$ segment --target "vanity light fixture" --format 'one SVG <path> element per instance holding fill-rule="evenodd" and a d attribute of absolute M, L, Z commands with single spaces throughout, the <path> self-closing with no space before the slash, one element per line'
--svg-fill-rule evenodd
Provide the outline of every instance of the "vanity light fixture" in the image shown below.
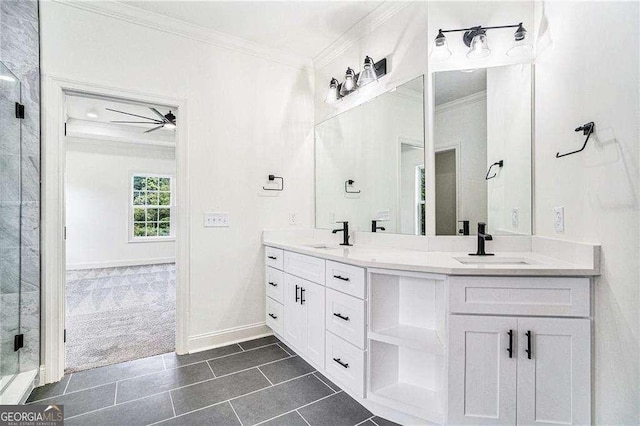
<path fill-rule="evenodd" d="M 448 47 L 445 33 L 456 32 L 464 32 L 463 37 L 463 42 L 470 48 L 466 56 L 470 59 L 479 59 L 484 58 L 490 55 L 491 51 L 488 44 L 487 30 L 510 28 L 516 28 L 514 35 L 514 42 L 511 48 L 507 51 L 507 55 L 512 57 L 521 56 L 527 56 L 533 51 L 533 47 L 527 37 L 527 32 L 521 23 L 518 24 L 486 27 L 478 26 L 467 28 L 448 30 L 444 30 L 440 29 L 434 41 L 432 50 L 429 56 L 432 61 L 437 62 L 441 62 L 447 59 L 451 56 L 451 52 Z"/>
<path fill-rule="evenodd" d="M 345 73 L 344 81 L 341 84 L 336 78 L 331 78 L 327 94 L 325 98 L 325 103 L 332 104 L 338 101 L 342 98 L 357 91 L 357 89 L 373 82 L 377 81 L 382 77 L 387 74 L 387 60 L 385 57 L 376 63 L 369 55 L 365 57 L 362 72 L 356 74 L 352 68 L 348 67 Z"/>

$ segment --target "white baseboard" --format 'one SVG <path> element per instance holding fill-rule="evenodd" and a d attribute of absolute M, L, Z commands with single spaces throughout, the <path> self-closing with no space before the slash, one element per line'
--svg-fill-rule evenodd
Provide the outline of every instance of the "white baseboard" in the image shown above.
<path fill-rule="evenodd" d="M 74 264 L 69 264 L 66 266 L 66 270 L 72 270 L 95 269 L 115 267 L 134 266 L 152 265 L 170 263 L 175 263 L 175 257 L 169 257 L 165 258 L 138 259 L 130 260 L 121 260 L 113 261 L 97 262 Z"/>
<path fill-rule="evenodd" d="M 266 322 L 251 324 L 222 330 L 214 332 L 195 335 L 188 338 L 188 352 L 193 353 L 228 345 L 271 335 L 274 333 L 266 324 Z"/>

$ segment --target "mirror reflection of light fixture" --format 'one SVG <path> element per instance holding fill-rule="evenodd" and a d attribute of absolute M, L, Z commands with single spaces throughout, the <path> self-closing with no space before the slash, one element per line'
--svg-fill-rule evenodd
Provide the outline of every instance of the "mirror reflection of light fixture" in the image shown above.
<path fill-rule="evenodd" d="M 448 47 L 448 43 L 446 38 L 441 29 L 438 34 L 434 40 L 432 50 L 430 54 L 431 59 L 436 62 L 440 62 L 445 60 L 449 58 L 452 54 L 451 50 Z"/>
<path fill-rule="evenodd" d="M 8 75 L 0 75 L 0 80 L 11 82 L 15 82 L 17 80 L 13 77 Z"/>
<path fill-rule="evenodd" d="M 348 67 L 345 73 L 345 80 L 342 84 L 340 90 L 340 95 L 345 96 L 357 90 L 356 79 L 354 70 Z"/>
<path fill-rule="evenodd" d="M 477 59 L 484 58 L 490 55 L 491 51 L 488 45 L 488 39 L 487 41 L 486 31 L 482 29 L 480 29 L 471 32 L 473 36 L 469 45 L 470 49 L 467 54 L 467 58 L 472 59 Z M 465 41 L 466 39 L 466 32 L 465 34 Z"/>
<path fill-rule="evenodd" d="M 533 51 L 533 47 L 529 41 L 526 31 L 521 22 L 520 24 L 487 27 L 477 26 L 466 28 L 447 30 L 440 29 L 433 43 L 433 47 L 429 57 L 431 61 L 438 62 L 448 59 L 452 54 L 448 47 L 445 33 L 456 32 L 464 32 L 463 37 L 463 42 L 470 48 L 466 56 L 470 59 L 477 59 L 484 58 L 490 55 L 491 51 L 488 45 L 487 30 L 511 28 L 517 28 L 514 34 L 514 43 L 507 52 L 507 56 L 526 56 Z"/>
<path fill-rule="evenodd" d="M 327 94 L 325 98 L 325 102 L 328 104 L 332 104 L 336 102 L 340 99 L 339 88 L 339 83 L 337 79 L 333 78 L 332 78 L 330 82 L 329 88 Z"/>
<path fill-rule="evenodd" d="M 93 108 L 86 113 L 86 116 L 89 118 L 96 119 L 98 118 L 98 114 Z"/>
<path fill-rule="evenodd" d="M 366 55 L 364 62 L 363 69 L 358 77 L 357 81 L 358 87 L 362 87 L 368 84 L 373 82 L 377 82 L 378 79 L 374 64 L 374 60 L 370 57 Z"/>
<path fill-rule="evenodd" d="M 522 23 L 520 23 L 514 35 L 514 42 L 511 48 L 507 51 L 507 55 L 511 57 L 518 57 L 527 56 L 533 52 L 533 46 L 529 41 L 527 36 L 527 32 L 522 25 Z"/>

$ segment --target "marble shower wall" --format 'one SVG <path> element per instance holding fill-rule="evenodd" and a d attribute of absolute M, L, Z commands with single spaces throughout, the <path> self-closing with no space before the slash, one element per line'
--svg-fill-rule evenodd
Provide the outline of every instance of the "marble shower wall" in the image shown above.
<path fill-rule="evenodd" d="M 21 146 L 1 146 L 0 155 L 19 155 L 20 167 L 16 169 L 21 176 L 20 247 L 20 329 L 25 338 L 25 344 L 19 355 L 20 370 L 24 371 L 39 368 L 40 362 L 40 196 L 40 78 L 39 55 L 39 13 L 38 2 L 33 0 L 0 0 L 0 60 L 22 81 L 21 92 L 22 103 L 25 107 L 25 118 L 21 124 Z M 17 252 L 6 255 L 17 256 Z"/>

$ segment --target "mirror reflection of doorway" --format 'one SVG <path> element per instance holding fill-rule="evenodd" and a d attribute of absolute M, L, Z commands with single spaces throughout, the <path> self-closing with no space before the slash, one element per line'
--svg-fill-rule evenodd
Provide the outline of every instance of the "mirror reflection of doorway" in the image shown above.
<path fill-rule="evenodd" d="M 456 189 L 457 185 L 457 172 L 456 149 L 449 149 L 435 153 L 435 198 L 436 220 L 436 235 L 457 235 L 457 193 Z"/>

